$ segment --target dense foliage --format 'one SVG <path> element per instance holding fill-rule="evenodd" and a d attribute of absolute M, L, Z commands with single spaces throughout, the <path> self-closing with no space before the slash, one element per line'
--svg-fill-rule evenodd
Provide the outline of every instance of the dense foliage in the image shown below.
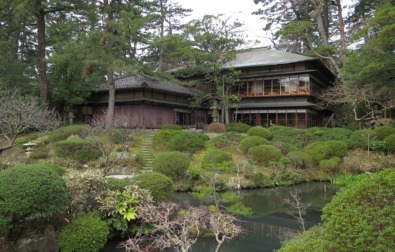
<path fill-rule="evenodd" d="M 205 142 L 209 140 L 209 139 L 206 135 L 198 134 L 194 134 L 190 132 L 184 132 L 182 131 L 181 133 L 177 134 L 169 141 L 167 145 L 169 149 L 170 150 L 184 152 L 193 153 L 204 148 L 205 144 Z"/>
<path fill-rule="evenodd" d="M 226 127 L 226 131 L 228 132 L 232 132 L 243 133 L 247 133 L 247 131 L 252 127 L 244 123 L 229 123 L 225 125 Z"/>
<path fill-rule="evenodd" d="M 254 127 L 253 127 L 248 130 L 247 133 L 248 136 L 258 136 L 263 138 L 269 140 L 272 138 L 272 135 L 270 131 L 266 128 L 258 126 Z"/>
<path fill-rule="evenodd" d="M 162 125 L 161 129 L 164 130 L 180 130 L 183 128 L 179 125 L 173 124 L 166 124 Z"/>
<path fill-rule="evenodd" d="M 92 212 L 84 215 L 74 220 L 60 232 L 57 240 L 60 250 L 66 252 L 95 252 L 102 248 L 105 244 L 109 236 L 109 229 L 106 222 L 100 219 L 97 213 Z"/>
<path fill-rule="evenodd" d="M 371 251 L 391 251 L 395 246 L 395 231 L 393 225 L 393 221 L 395 217 L 395 210 L 392 203 L 395 199 L 394 193 L 395 187 L 395 169 L 388 169 L 376 174 L 372 174 L 354 182 L 342 190 L 324 207 L 322 217 L 323 225 L 311 229 L 292 240 L 286 242 L 279 251 L 283 252 L 288 251 L 356 251 L 362 250 Z"/>
<path fill-rule="evenodd" d="M 220 150 L 214 148 L 210 148 L 209 150 L 204 153 L 201 163 L 202 164 L 202 168 L 210 171 L 214 171 L 227 172 L 232 171 L 234 168 L 233 160 L 231 155 L 230 154 Z"/>
<path fill-rule="evenodd" d="M 55 155 L 60 158 L 72 159 L 79 162 L 84 163 L 93 160 L 98 159 L 101 155 L 100 151 L 92 146 L 92 145 L 89 141 L 76 138 L 77 139 L 71 139 L 60 141 L 55 144 Z"/>
<path fill-rule="evenodd" d="M 264 164 L 268 165 L 269 163 L 273 161 L 277 161 L 281 158 L 282 154 L 280 150 L 275 147 L 271 145 L 260 145 L 249 148 L 248 152 L 248 156 L 254 161 L 260 164 Z"/>
<path fill-rule="evenodd" d="M 69 196 L 65 182 L 61 176 L 53 169 L 44 165 L 18 165 L 0 172 L 0 226 L 7 227 L 12 225 L 19 221 L 36 214 L 47 213 L 54 213 L 66 210 L 69 202 Z"/>
<path fill-rule="evenodd" d="M 185 177 L 188 168 L 191 161 L 190 157 L 185 153 L 180 152 L 176 151 L 171 152 L 165 152 L 158 154 L 155 158 L 153 162 L 153 171 L 161 173 L 171 178 L 173 181 L 177 181 Z"/>
<path fill-rule="evenodd" d="M 240 148 L 244 153 L 248 153 L 248 150 L 252 147 L 260 145 L 266 145 L 270 144 L 270 142 L 264 138 L 257 136 L 250 136 L 245 138 L 240 141 Z"/>
<path fill-rule="evenodd" d="M 147 173 L 141 174 L 137 176 L 132 179 L 132 182 L 141 188 L 146 189 L 150 191 L 155 202 L 159 202 L 164 201 L 170 199 L 170 198 L 174 191 L 174 185 L 172 180 L 168 177 L 160 173 L 152 172 L 151 173 Z"/>
<path fill-rule="evenodd" d="M 332 140 L 330 141 L 314 142 L 312 143 L 307 145 L 304 149 L 305 152 L 311 155 L 311 156 L 316 163 L 318 163 L 322 160 L 327 159 L 329 159 L 333 157 L 341 157 L 345 155 L 348 149 L 348 147 L 347 143 L 343 141 Z"/>
<path fill-rule="evenodd" d="M 81 124 L 75 124 L 67 126 L 66 126 L 59 128 L 48 134 L 47 140 L 52 143 L 54 143 L 60 141 L 65 140 L 69 137 L 73 135 L 80 135 L 81 132 L 83 128 L 83 125 Z"/>

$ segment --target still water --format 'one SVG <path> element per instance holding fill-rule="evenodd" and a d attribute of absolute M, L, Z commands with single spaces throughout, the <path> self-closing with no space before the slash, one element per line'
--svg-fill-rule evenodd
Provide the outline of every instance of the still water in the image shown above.
<path fill-rule="evenodd" d="M 304 215 L 306 229 L 320 222 L 320 218 L 322 207 L 330 201 L 332 197 L 336 192 L 336 188 L 327 183 L 308 183 L 289 187 L 280 187 L 265 189 L 246 190 L 238 192 L 240 201 L 246 206 L 252 208 L 253 214 L 250 216 L 242 218 L 244 229 L 248 232 L 243 236 L 235 239 L 228 243 L 224 244 L 220 251 L 225 252 L 270 252 L 280 247 L 283 240 L 291 238 L 301 232 L 301 226 L 296 219 L 286 212 L 295 210 L 283 204 L 282 199 L 289 197 L 291 192 L 297 190 L 303 203 L 307 203 L 311 204 Z M 215 250 L 216 244 L 214 238 L 202 238 L 192 248 L 192 252 L 209 252 Z M 175 201 L 197 206 L 199 203 L 197 199 L 187 193 L 177 193 L 174 197 Z M 119 252 L 124 250 L 114 248 L 117 242 L 111 242 L 100 252 Z"/>

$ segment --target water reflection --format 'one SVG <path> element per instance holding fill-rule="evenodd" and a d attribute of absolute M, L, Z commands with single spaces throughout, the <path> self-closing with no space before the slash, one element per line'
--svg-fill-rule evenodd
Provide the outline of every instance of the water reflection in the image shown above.
<path fill-rule="evenodd" d="M 243 237 L 239 237 L 223 245 L 221 252 L 261 252 L 272 251 L 279 248 L 283 240 L 291 238 L 301 232 L 301 225 L 291 216 L 286 212 L 293 209 L 284 205 L 281 200 L 282 199 L 289 196 L 291 191 L 297 189 L 301 198 L 303 203 L 311 203 L 304 216 L 306 229 L 320 222 L 321 208 L 328 203 L 337 190 L 328 183 L 308 183 L 290 187 L 281 187 L 266 189 L 247 190 L 238 192 L 240 202 L 253 209 L 253 215 L 242 218 L 244 227 L 247 232 Z M 193 252 L 206 252 L 215 251 L 216 245 L 214 238 L 201 238 L 193 247 Z M 177 193 L 174 197 L 175 201 L 195 206 L 200 204 L 199 200 L 187 193 Z M 106 252 L 123 251 L 121 250 L 116 250 L 113 242 L 100 252 Z"/>

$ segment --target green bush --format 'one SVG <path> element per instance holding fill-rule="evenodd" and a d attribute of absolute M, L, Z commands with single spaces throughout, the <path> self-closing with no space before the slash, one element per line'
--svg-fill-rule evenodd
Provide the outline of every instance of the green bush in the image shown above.
<path fill-rule="evenodd" d="M 173 138 L 178 134 L 182 134 L 184 132 L 180 130 L 168 129 L 162 129 L 158 131 L 157 131 L 153 138 L 153 146 L 157 147 L 162 145 L 165 147 L 167 147 L 169 142 Z"/>
<path fill-rule="evenodd" d="M 323 227 L 321 225 L 317 225 L 299 234 L 295 237 L 291 239 L 285 240 L 282 244 L 280 249 L 275 252 L 328 252 L 326 242 L 322 238 Z"/>
<path fill-rule="evenodd" d="M 60 141 L 65 140 L 72 135 L 79 135 L 81 132 L 84 126 L 79 124 L 74 124 L 76 125 L 71 125 L 59 128 L 52 132 L 48 135 L 48 141 L 52 143 L 54 143 Z"/>
<path fill-rule="evenodd" d="M 206 130 L 209 133 L 222 133 L 226 132 L 226 128 L 224 124 L 222 123 L 212 123 L 209 125 L 208 126 Z"/>
<path fill-rule="evenodd" d="M 88 213 L 75 220 L 69 225 L 64 228 L 59 234 L 57 241 L 60 248 L 62 252 L 96 252 L 100 250 L 105 244 L 109 235 L 109 229 L 105 221 L 101 220 L 97 213 Z"/>
<path fill-rule="evenodd" d="M 93 147 L 91 143 L 85 140 L 79 139 L 68 139 L 70 140 L 65 140 L 57 142 L 54 149 L 55 151 L 55 156 L 61 158 L 67 158 L 83 163 L 97 159 L 102 155 L 99 150 Z"/>
<path fill-rule="evenodd" d="M 62 177 L 55 172 L 52 168 L 45 165 L 36 164 L 34 165 L 21 165 L 12 167 L 0 172 L 0 227 L 7 227 L 13 223 L 35 214 L 60 212 L 66 209 L 69 203 L 68 192 L 65 182 Z"/>
<path fill-rule="evenodd" d="M 395 132 L 394 134 L 387 136 L 384 140 L 384 141 L 386 144 L 387 150 L 391 152 L 394 152 L 395 150 Z"/>
<path fill-rule="evenodd" d="M 266 128 L 259 126 L 255 126 L 257 127 L 253 127 L 248 130 L 247 133 L 248 136 L 258 136 L 268 140 L 270 140 L 272 136 L 271 132 Z"/>
<path fill-rule="evenodd" d="M 307 153 L 302 151 L 292 151 L 287 154 L 288 159 L 290 160 L 291 164 L 294 168 L 303 169 L 309 168 L 313 166 L 313 160 L 311 156 Z"/>
<path fill-rule="evenodd" d="M 348 129 L 344 128 L 338 128 L 334 127 L 336 128 L 322 128 L 324 129 L 324 133 L 322 137 L 322 140 L 332 140 L 347 141 L 352 133 L 352 131 Z"/>
<path fill-rule="evenodd" d="M 126 142 L 129 136 L 129 133 L 127 129 L 123 128 L 113 128 L 109 134 L 111 134 L 110 138 L 113 143 L 116 144 L 122 144 Z"/>
<path fill-rule="evenodd" d="M 232 146 L 239 144 L 239 142 L 245 137 L 233 131 L 231 132 L 227 132 L 223 134 L 213 138 L 209 141 L 217 148 L 224 148 L 228 147 L 231 148 L 235 148 Z"/>
<path fill-rule="evenodd" d="M 192 134 L 194 133 L 186 132 L 182 131 L 181 133 L 174 136 L 168 143 L 168 149 L 174 151 L 186 152 L 193 153 L 204 148 L 205 146 L 205 141 L 201 134 Z"/>
<path fill-rule="evenodd" d="M 322 234 L 327 242 L 327 251 L 357 251 L 361 250 L 368 251 L 392 251 L 395 246 L 395 231 L 394 227 L 395 209 L 393 205 L 395 198 L 394 194 L 395 188 L 395 169 L 389 169 L 384 171 L 374 174 L 358 182 L 352 183 L 333 198 L 331 202 L 326 205 L 323 210 L 322 220 L 324 221 L 324 229 Z"/>
<path fill-rule="evenodd" d="M 269 141 L 261 137 L 257 136 L 249 136 L 240 141 L 240 145 L 239 146 L 241 150 L 245 153 L 248 153 L 248 150 L 252 147 L 260 145 L 269 145 L 270 143 Z"/>
<path fill-rule="evenodd" d="M 377 127 L 374 131 L 374 134 L 375 138 L 379 140 L 383 140 L 388 136 L 394 134 L 395 134 L 395 127 L 390 126 L 388 125 L 383 125 L 385 126 L 381 126 Z"/>
<path fill-rule="evenodd" d="M 321 170 L 328 172 L 333 172 L 337 169 L 341 159 L 338 157 L 332 157 L 334 158 L 323 160 L 321 160 L 319 164 Z"/>
<path fill-rule="evenodd" d="M 373 137 L 374 131 L 370 129 L 360 129 L 362 130 L 357 130 L 353 131 L 348 140 L 349 141 L 347 141 L 350 148 L 358 148 L 367 149 L 368 147 L 368 143 L 373 140 Z"/>
<path fill-rule="evenodd" d="M 235 167 L 233 163 L 232 155 L 229 154 L 223 151 L 216 149 L 211 149 L 207 151 L 204 153 L 201 164 L 203 169 L 209 170 L 211 171 L 215 170 L 219 171 L 224 172 L 232 171 Z"/>
<path fill-rule="evenodd" d="M 225 125 L 226 127 L 226 131 L 229 132 L 246 133 L 252 127 L 244 123 L 230 123 Z"/>
<path fill-rule="evenodd" d="M 191 160 L 187 154 L 176 151 L 171 152 L 166 152 L 158 154 L 153 161 L 153 171 L 161 173 L 171 178 L 173 181 L 177 181 L 185 177 L 188 168 Z"/>
<path fill-rule="evenodd" d="M 272 136 L 271 141 L 274 142 L 282 142 L 283 144 L 282 150 L 283 149 L 287 152 L 300 150 L 304 148 L 307 143 L 308 145 L 307 137 L 305 131 L 306 130 L 280 126 L 272 126 L 267 129 L 271 132 Z"/>
<path fill-rule="evenodd" d="M 124 191 L 125 187 L 132 184 L 132 182 L 131 180 L 126 178 L 127 179 L 121 179 L 108 177 L 107 179 L 106 177 L 107 186 L 109 190 L 114 191 L 120 191 L 120 192 Z"/>
<path fill-rule="evenodd" d="M 304 149 L 304 151 L 310 155 L 317 164 L 319 164 L 321 160 L 328 159 L 329 159 L 336 156 L 341 157 L 345 155 L 348 149 L 348 146 L 346 142 L 342 141 L 330 140 L 332 141 L 315 142 L 308 144 Z"/>
<path fill-rule="evenodd" d="M 174 185 L 172 180 L 168 177 L 162 174 L 154 172 L 144 173 L 132 178 L 132 182 L 137 185 L 141 188 L 146 189 L 150 191 L 153 197 L 155 202 L 161 202 L 170 199 L 174 191 Z"/>
<path fill-rule="evenodd" d="M 270 178 L 269 177 L 264 175 L 263 173 L 259 172 L 255 174 L 255 180 L 254 178 L 255 182 L 254 180 L 256 186 L 260 187 L 269 186 L 271 182 Z"/>
<path fill-rule="evenodd" d="M 164 130 L 180 130 L 183 128 L 179 125 L 173 124 L 166 124 L 162 125 L 161 129 Z"/>
<path fill-rule="evenodd" d="M 275 147 L 271 145 L 258 145 L 260 146 L 251 147 L 248 151 L 248 156 L 254 161 L 261 164 L 268 164 L 273 161 L 277 161 L 281 158 L 282 154 L 280 150 Z"/>
<path fill-rule="evenodd" d="M 48 158 L 49 149 L 46 147 L 38 147 L 40 148 L 35 148 L 35 150 L 34 151 L 30 153 L 29 158 L 32 159 L 44 159 Z"/>

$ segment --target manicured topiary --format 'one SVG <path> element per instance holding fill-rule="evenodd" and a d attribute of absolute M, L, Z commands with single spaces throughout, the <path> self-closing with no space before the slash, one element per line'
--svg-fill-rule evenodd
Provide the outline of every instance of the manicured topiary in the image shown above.
<path fill-rule="evenodd" d="M 388 150 L 388 151 L 393 152 L 395 151 L 395 134 L 394 134 L 387 136 L 384 140 L 385 144 L 386 142 L 386 146 Z"/>
<path fill-rule="evenodd" d="M 352 131 L 348 129 L 344 128 L 340 128 L 334 127 L 336 128 L 322 128 L 323 132 L 321 139 L 322 140 L 334 140 L 347 141 L 352 133 Z"/>
<path fill-rule="evenodd" d="M 162 129 L 158 131 L 157 131 L 153 138 L 153 145 L 156 146 L 165 145 L 176 135 L 181 133 L 183 132 L 179 130 L 169 129 Z"/>
<path fill-rule="evenodd" d="M 230 123 L 225 125 L 226 127 L 226 131 L 229 132 L 246 133 L 252 127 L 244 123 Z"/>
<path fill-rule="evenodd" d="M 102 156 L 101 155 L 100 151 L 96 148 L 89 142 L 85 140 L 79 139 L 67 139 L 69 140 L 60 141 L 55 144 L 55 156 L 61 158 L 67 158 L 83 163 L 97 159 Z"/>
<path fill-rule="evenodd" d="M 137 185 L 141 188 L 146 189 L 150 191 L 153 197 L 156 202 L 161 202 L 167 200 L 169 200 L 174 192 L 174 185 L 172 180 L 168 177 L 160 173 L 154 172 L 147 173 L 141 174 L 132 178 L 132 182 Z"/>
<path fill-rule="evenodd" d="M 321 160 L 319 164 L 320 169 L 327 172 L 332 172 L 336 171 L 337 168 L 340 162 L 340 158 L 338 157 L 334 157 L 330 159 Z"/>
<path fill-rule="evenodd" d="M 81 124 L 74 124 L 76 125 L 71 125 L 59 128 L 52 132 L 48 135 L 48 140 L 50 143 L 54 143 L 60 141 L 65 140 L 72 135 L 79 135 L 81 132 L 84 126 Z"/>
<path fill-rule="evenodd" d="M 65 182 L 61 176 L 51 168 L 40 164 L 33 165 L 21 165 L 12 167 L 0 172 L 0 227 L 8 227 L 11 223 L 15 223 L 35 214 L 60 212 L 66 210 L 69 204 L 68 191 Z"/>
<path fill-rule="evenodd" d="M 188 168 L 191 160 L 187 154 L 177 151 L 173 151 L 171 152 L 166 152 L 158 154 L 153 161 L 153 171 L 161 173 L 171 178 L 173 181 L 177 181 L 185 177 Z"/>
<path fill-rule="evenodd" d="M 284 143 L 282 149 L 286 152 L 292 151 L 296 151 L 302 149 L 308 144 L 306 135 L 305 130 L 301 129 L 292 128 L 283 126 L 272 126 L 267 129 L 271 132 L 272 136 L 271 140 L 274 144 L 276 142 L 280 142 Z"/>
<path fill-rule="evenodd" d="M 366 149 L 368 148 L 368 144 L 374 139 L 374 131 L 371 129 L 363 129 L 359 130 L 354 130 L 347 141 L 348 144 L 350 148 L 359 148 Z"/>
<path fill-rule="evenodd" d="M 307 145 L 304 149 L 304 151 L 310 155 L 318 165 L 320 161 L 325 159 L 329 159 L 336 156 L 341 157 L 345 155 L 347 151 L 348 147 L 347 143 L 343 141 L 339 141 L 331 140 L 333 141 L 315 142 L 311 143 Z"/>
<path fill-rule="evenodd" d="M 294 168 L 303 169 L 304 169 L 312 167 L 313 163 L 313 159 L 312 158 L 308 153 L 301 151 L 292 151 L 287 154 L 288 159 L 290 160 L 291 164 Z"/>
<path fill-rule="evenodd" d="M 251 147 L 248 151 L 248 155 L 250 159 L 258 163 L 263 164 L 268 164 L 273 161 L 277 161 L 281 158 L 282 154 L 280 150 L 275 147 L 271 145 L 258 145 L 260 146 Z"/>
<path fill-rule="evenodd" d="M 222 133 L 226 132 L 226 128 L 224 124 L 222 123 L 212 123 L 209 125 L 208 126 L 206 130 L 209 133 Z"/>
<path fill-rule="evenodd" d="M 169 150 L 176 151 L 184 152 L 193 153 L 204 148 L 205 144 L 205 140 L 199 135 L 201 134 L 195 134 L 188 132 L 180 132 L 182 133 L 176 135 L 169 141 L 167 145 Z"/>
<path fill-rule="evenodd" d="M 252 147 L 260 145 L 269 145 L 270 143 L 269 141 L 261 137 L 257 136 L 249 136 L 240 141 L 240 145 L 239 146 L 241 150 L 245 153 L 248 153 L 248 150 Z"/>
<path fill-rule="evenodd" d="M 109 190 L 114 191 L 120 191 L 120 192 L 124 191 L 125 187 L 131 185 L 132 183 L 132 181 L 131 180 L 126 178 L 127 179 L 121 179 L 108 177 L 107 179 L 106 177 L 107 186 Z"/>
<path fill-rule="evenodd" d="M 183 128 L 179 125 L 173 124 L 166 124 L 162 125 L 161 129 L 164 130 L 180 130 Z"/>
<path fill-rule="evenodd" d="M 383 125 L 385 126 L 381 126 L 377 127 L 374 131 L 374 134 L 375 138 L 379 140 L 383 140 L 388 136 L 394 134 L 395 134 L 395 127 L 390 126 L 388 125 Z"/>
<path fill-rule="evenodd" d="M 324 222 L 324 229 L 322 233 L 327 243 L 326 251 L 356 251 L 360 250 L 369 251 L 392 251 L 395 246 L 395 231 L 394 227 L 395 209 L 393 203 L 395 199 L 394 193 L 395 189 L 395 169 L 389 169 L 372 175 L 360 181 L 351 184 L 337 195 L 324 207 L 322 218 Z"/>
<path fill-rule="evenodd" d="M 249 129 L 247 133 L 248 136 L 258 136 L 268 140 L 270 140 L 272 136 L 271 132 L 266 128 L 260 126 L 256 126 Z"/>
<path fill-rule="evenodd" d="M 223 134 L 213 138 L 209 141 L 217 148 L 224 148 L 228 147 L 230 148 L 234 148 L 235 145 L 239 144 L 239 142 L 245 137 L 233 131 L 231 132 L 227 132 Z"/>
<path fill-rule="evenodd" d="M 57 240 L 59 247 L 62 252 L 96 252 L 100 250 L 105 244 L 109 235 L 109 229 L 106 222 L 100 219 L 97 213 L 89 213 L 77 219 L 67 226 L 60 232 Z"/>
<path fill-rule="evenodd" d="M 212 148 L 205 152 L 205 153 L 202 159 L 202 168 L 208 170 L 215 170 L 225 172 L 233 170 L 235 167 L 233 163 L 232 155 L 229 154 L 223 151 L 213 148 Z"/>

